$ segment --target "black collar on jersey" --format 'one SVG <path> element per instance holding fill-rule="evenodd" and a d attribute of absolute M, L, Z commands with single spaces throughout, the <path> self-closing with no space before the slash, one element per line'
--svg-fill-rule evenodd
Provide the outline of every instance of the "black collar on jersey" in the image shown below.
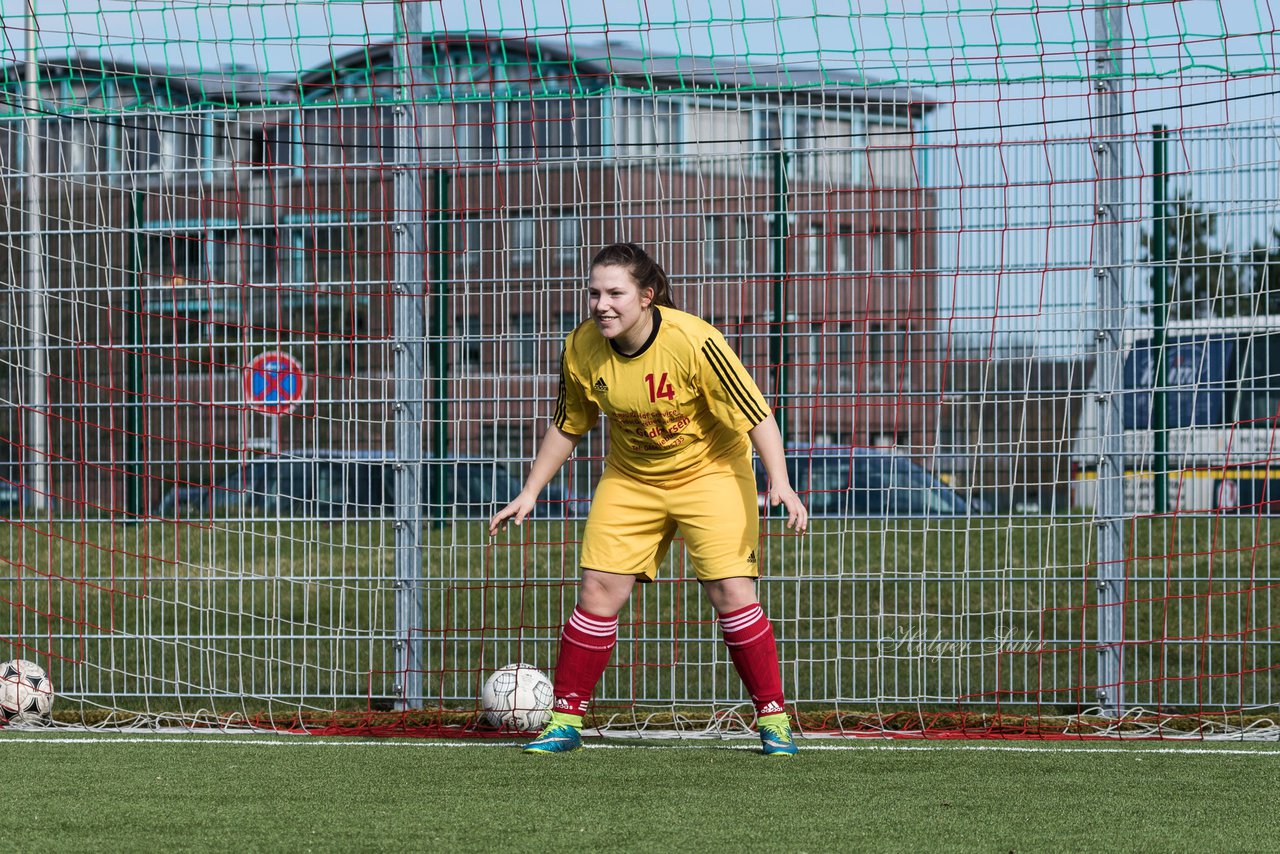
<path fill-rule="evenodd" d="M 609 339 L 609 343 L 614 352 L 625 358 L 635 358 L 641 356 L 653 343 L 657 336 L 661 321 L 661 315 L 656 305 L 651 307 L 653 314 L 653 325 L 650 334 L 642 346 L 635 353 L 626 353 L 620 350 L 616 343 L 613 339 Z"/>

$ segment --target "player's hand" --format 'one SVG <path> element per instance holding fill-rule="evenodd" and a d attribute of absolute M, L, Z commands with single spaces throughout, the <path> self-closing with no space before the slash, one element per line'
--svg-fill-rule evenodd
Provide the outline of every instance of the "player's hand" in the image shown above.
<path fill-rule="evenodd" d="M 788 514 L 787 528 L 793 530 L 797 533 L 803 533 L 807 530 L 808 522 L 808 511 L 795 491 L 789 486 L 782 487 L 776 486 L 771 486 L 768 497 L 769 505 L 775 507 L 781 504 L 786 507 Z"/>
<path fill-rule="evenodd" d="M 522 493 L 493 516 L 489 523 L 489 535 L 493 536 L 505 527 L 508 521 L 513 521 L 517 525 L 521 525 L 525 519 L 533 510 L 536 503 L 536 496 L 530 497 Z"/>

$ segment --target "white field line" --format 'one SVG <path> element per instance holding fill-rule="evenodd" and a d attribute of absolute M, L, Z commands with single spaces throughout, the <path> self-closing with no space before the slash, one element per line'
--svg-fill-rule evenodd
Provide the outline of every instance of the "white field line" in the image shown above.
<path fill-rule="evenodd" d="M 205 734 L 193 734 L 187 737 L 91 736 L 0 736 L 0 750 L 7 744 L 71 745 L 84 744 L 160 744 L 279 747 L 364 747 L 429 749 L 448 748 L 515 748 L 524 742 L 465 740 L 448 741 L 367 739 L 355 740 L 324 737 L 254 738 Z M 908 743 L 897 741 L 874 743 L 859 741 L 844 743 L 817 743 L 809 738 L 801 742 L 805 751 L 830 751 L 961 752 L 966 751 L 1065 754 L 1131 753 L 1136 754 L 1223 755 L 1280 758 L 1280 750 L 1248 748 L 1238 743 L 1222 743 L 1217 747 L 1132 747 L 1137 741 L 1107 746 L 1078 746 L 1060 747 L 1000 744 Z M 586 750 L 689 750 L 724 749 L 757 751 L 757 746 L 744 744 L 666 742 L 660 745 L 600 744 L 587 742 Z"/>

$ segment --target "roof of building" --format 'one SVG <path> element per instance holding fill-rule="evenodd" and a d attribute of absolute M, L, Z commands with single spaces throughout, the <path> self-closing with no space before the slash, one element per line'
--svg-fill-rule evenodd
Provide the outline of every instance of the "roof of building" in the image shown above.
<path fill-rule="evenodd" d="M 763 62 L 731 60 L 724 57 L 689 55 L 656 55 L 628 43 L 610 41 L 602 43 L 583 44 L 575 51 L 578 62 L 625 81 L 634 80 L 662 88 L 668 85 L 697 88 L 712 87 L 739 89 L 798 89 L 828 91 L 833 89 L 849 91 L 859 100 L 888 104 L 926 106 L 928 101 L 923 92 L 906 86 L 884 85 L 841 67 L 823 65 L 817 60 L 790 62 Z"/>
<path fill-rule="evenodd" d="M 688 54 L 677 55 L 652 53 L 636 45 L 614 41 L 585 41 L 564 39 L 496 37 L 479 32 L 449 34 L 425 40 L 423 44 L 443 48 L 465 49 L 469 57 L 495 56 L 501 61 L 568 64 L 579 78 L 594 81 L 587 89 L 600 89 L 611 85 L 670 91 L 781 91 L 818 93 L 837 101 L 873 103 L 894 109 L 922 112 L 932 109 L 935 104 L 923 91 L 907 86 L 881 84 L 841 67 L 826 67 L 814 60 L 791 63 L 742 61 Z M 362 67 L 386 68 L 391 64 L 395 42 L 379 42 L 336 58 L 333 64 L 304 73 L 299 81 L 304 88 L 332 83 L 334 70 Z"/>
<path fill-rule="evenodd" d="M 935 103 L 921 90 L 906 86 L 880 84 L 842 66 L 825 66 L 813 59 L 789 63 L 745 61 L 688 54 L 657 54 L 626 42 L 512 37 L 470 32 L 441 35 L 422 42 L 444 50 L 464 51 L 476 66 L 489 61 L 530 63 L 535 74 L 538 66 L 556 64 L 558 72 L 567 67 L 588 91 L 618 86 L 665 91 L 703 92 L 815 93 L 830 101 L 867 103 L 918 114 L 932 109 Z M 298 98 L 300 91 L 334 84 L 334 71 L 364 67 L 383 69 L 393 64 L 394 42 L 384 40 L 337 57 L 332 63 L 302 72 L 297 77 L 266 73 L 254 67 L 232 64 L 211 68 L 156 63 L 85 53 L 43 58 L 39 63 L 42 79 L 93 78 L 104 76 L 162 81 L 170 96 L 191 103 L 238 105 L 287 102 Z M 24 80 L 25 64 L 18 62 L 0 66 L 0 83 Z"/>
<path fill-rule="evenodd" d="M 162 81 L 172 95 L 176 95 L 191 103 L 210 103 L 232 105 L 264 103 L 292 98 L 292 81 L 265 74 L 257 69 L 236 65 L 207 69 L 170 65 L 164 66 L 86 53 L 75 53 L 60 57 L 47 57 L 40 60 L 38 73 L 42 79 L 93 79 L 104 77 L 143 79 Z M 20 82 L 26 79 L 25 63 L 11 63 L 0 68 L 0 82 Z"/>

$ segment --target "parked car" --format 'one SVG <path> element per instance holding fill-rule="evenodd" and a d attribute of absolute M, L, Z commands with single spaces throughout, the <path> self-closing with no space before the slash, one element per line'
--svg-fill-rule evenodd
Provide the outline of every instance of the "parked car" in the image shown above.
<path fill-rule="evenodd" d="M 0 461 L 0 518 L 9 518 L 19 515 L 23 498 L 22 477 L 21 466 L 9 460 Z"/>
<path fill-rule="evenodd" d="M 985 507 L 979 500 L 969 500 L 907 457 L 878 449 L 825 446 L 787 447 L 788 472 L 792 485 L 802 497 L 812 517 L 960 516 L 985 512 Z M 757 489 L 764 503 L 768 485 L 766 474 L 758 458 L 755 462 Z"/>
<path fill-rule="evenodd" d="M 380 518 L 394 514 L 396 461 L 386 458 L 304 457 L 286 456 L 255 459 L 239 465 L 225 478 L 212 486 L 177 487 L 166 492 L 154 509 L 154 515 L 162 517 L 240 514 L 260 516 L 307 518 Z M 524 479 L 504 462 L 478 459 L 424 460 L 422 468 L 422 518 L 427 519 L 486 519 L 520 493 Z M 554 484 L 545 489 L 534 511 L 534 518 L 583 518 L 589 509 L 589 501 Z M 442 489 L 443 510 L 432 496 Z"/>

